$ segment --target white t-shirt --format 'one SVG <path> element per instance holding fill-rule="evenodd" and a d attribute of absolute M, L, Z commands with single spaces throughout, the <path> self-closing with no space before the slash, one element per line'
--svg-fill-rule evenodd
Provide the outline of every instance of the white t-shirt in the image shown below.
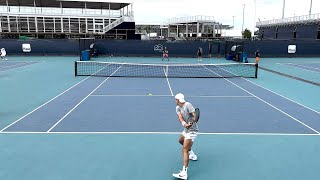
<path fill-rule="evenodd" d="M 6 50 L 5 49 L 1 49 L 1 56 L 6 56 Z"/>
<path fill-rule="evenodd" d="M 185 102 L 183 106 L 184 107 L 176 106 L 176 112 L 177 114 L 181 114 L 183 118 L 186 122 L 187 123 L 191 122 L 193 120 L 192 115 L 191 113 L 196 111 L 195 110 L 195 109 L 191 103 L 187 102 Z M 194 123 L 191 127 L 187 129 L 188 128 L 184 128 L 184 130 L 186 133 L 191 132 L 198 132 L 198 128 L 197 123 Z"/>

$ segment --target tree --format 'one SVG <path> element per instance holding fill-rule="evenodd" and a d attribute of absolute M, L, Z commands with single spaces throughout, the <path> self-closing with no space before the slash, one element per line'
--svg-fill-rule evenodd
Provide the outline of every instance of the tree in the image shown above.
<path fill-rule="evenodd" d="M 252 32 L 246 28 L 242 33 L 243 38 L 248 39 L 252 38 L 251 37 L 251 34 Z"/>
<path fill-rule="evenodd" d="M 145 29 L 147 33 L 151 33 L 152 29 L 153 28 L 149 25 L 145 27 Z"/>

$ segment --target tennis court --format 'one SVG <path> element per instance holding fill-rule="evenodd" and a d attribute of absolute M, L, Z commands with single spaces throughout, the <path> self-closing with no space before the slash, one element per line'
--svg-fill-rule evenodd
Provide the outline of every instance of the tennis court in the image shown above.
<path fill-rule="evenodd" d="M 217 179 L 221 180 L 234 179 L 315 179 L 320 177 L 317 168 L 320 164 L 318 153 L 320 149 L 319 137 L 320 129 L 320 103 L 316 99 L 320 92 L 319 86 L 259 69 L 258 78 L 223 78 L 226 74 L 219 73 L 217 78 L 180 78 L 176 73 L 173 78 L 165 75 L 171 74 L 170 67 L 182 64 L 193 64 L 198 67 L 196 58 L 177 58 L 166 64 L 157 58 L 98 58 L 99 61 L 150 63 L 162 67 L 159 69 L 149 68 L 147 73 L 156 74 L 156 77 L 135 77 L 143 74 L 135 74 L 131 77 L 113 77 L 75 76 L 74 62 L 78 57 L 11 57 L 10 64 L 20 66 L 9 71 L 0 71 L 0 79 L 2 86 L 0 91 L 3 96 L 0 129 L 0 156 L 2 160 L 0 167 L 0 179 L 160 179 L 174 179 L 171 174 L 181 169 L 181 148 L 177 141 L 182 128 L 176 116 L 174 95 L 180 92 L 184 93 L 188 102 L 201 109 L 201 118 L 199 124 L 200 133 L 193 148 L 200 160 L 189 164 L 189 179 Z M 290 73 L 293 66 L 299 70 L 295 75 L 313 82 L 319 75 L 317 59 L 270 59 L 261 61 L 261 66 L 278 70 L 286 69 Z M 110 67 L 111 73 L 103 68 L 95 68 L 88 74 L 96 74 L 97 70 L 104 74 L 130 73 L 139 68 L 120 70 L 124 65 L 120 63 Z M 203 62 L 212 74 L 218 73 L 210 65 L 230 63 L 225 60 L 212 58 Z M 174 70 L 180 74 L 186 73 L 208 75 L 198 68 L 194 73 L 189 68 Z M 234 75 L 240 69 L 233 71 L 229 68 L 227 75 Z M 6 67 L 7 62 L 0 62 L 1 69 Z"/>
<path fill-rule="evenodd" d="M 1 61 L 0 64 L 0 71 L 6 71 L 17 68 L 30 65 L 36 63 L 38 62 L 31 62 L 33 61 L 27 62 L 19 62 L 5 61 Z"/>
<path fill-rule="evenodd" d="M 283 64 L 285 65 L 293 67 L 304 70 L 309 71 L 316 72 L 320 72 L 320 63 L 313 63 L 301 64 L 285 63 L 287 64 Z"/>

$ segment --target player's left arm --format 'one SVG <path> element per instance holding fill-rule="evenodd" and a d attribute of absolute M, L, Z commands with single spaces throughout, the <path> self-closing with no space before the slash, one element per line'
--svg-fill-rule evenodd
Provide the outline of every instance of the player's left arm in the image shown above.
<path fill-rule="evenodd" d="M 196 116 L 195 109 L 191 103 L 188 109 L 190 113 L 193 117 L 192 123 L 197 122 Z"/>
<path fill-rule="evenodd" d="M 179 120 L 183 127 L 188 128 L 191 126 L 190 124 L 186 123 L 186 122 L 182 116 L 180 112 L 179 114 L 177 114 Z"/>
<path fill-rule="evenodd" d="M 197 122 L 197 116 L 194 110 L 191 114 L 192 114 L 193 118 L 193 122 Z"/>

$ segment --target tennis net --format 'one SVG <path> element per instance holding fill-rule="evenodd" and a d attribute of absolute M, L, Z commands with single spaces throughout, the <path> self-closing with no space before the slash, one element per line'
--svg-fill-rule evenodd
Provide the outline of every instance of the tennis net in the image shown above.
<path fill-rule="evenodd" d="M 143 77 L 166 78 L 223 78 L 238 77 L 253 78 L 257 78 L 258 65 L 253 63 L 241 63 L 219 64 L 155 64 L 123 63 L 109 62 L 87 61 L 75 61 L 75 76 L 92 76 L 115 77 Z"/>

